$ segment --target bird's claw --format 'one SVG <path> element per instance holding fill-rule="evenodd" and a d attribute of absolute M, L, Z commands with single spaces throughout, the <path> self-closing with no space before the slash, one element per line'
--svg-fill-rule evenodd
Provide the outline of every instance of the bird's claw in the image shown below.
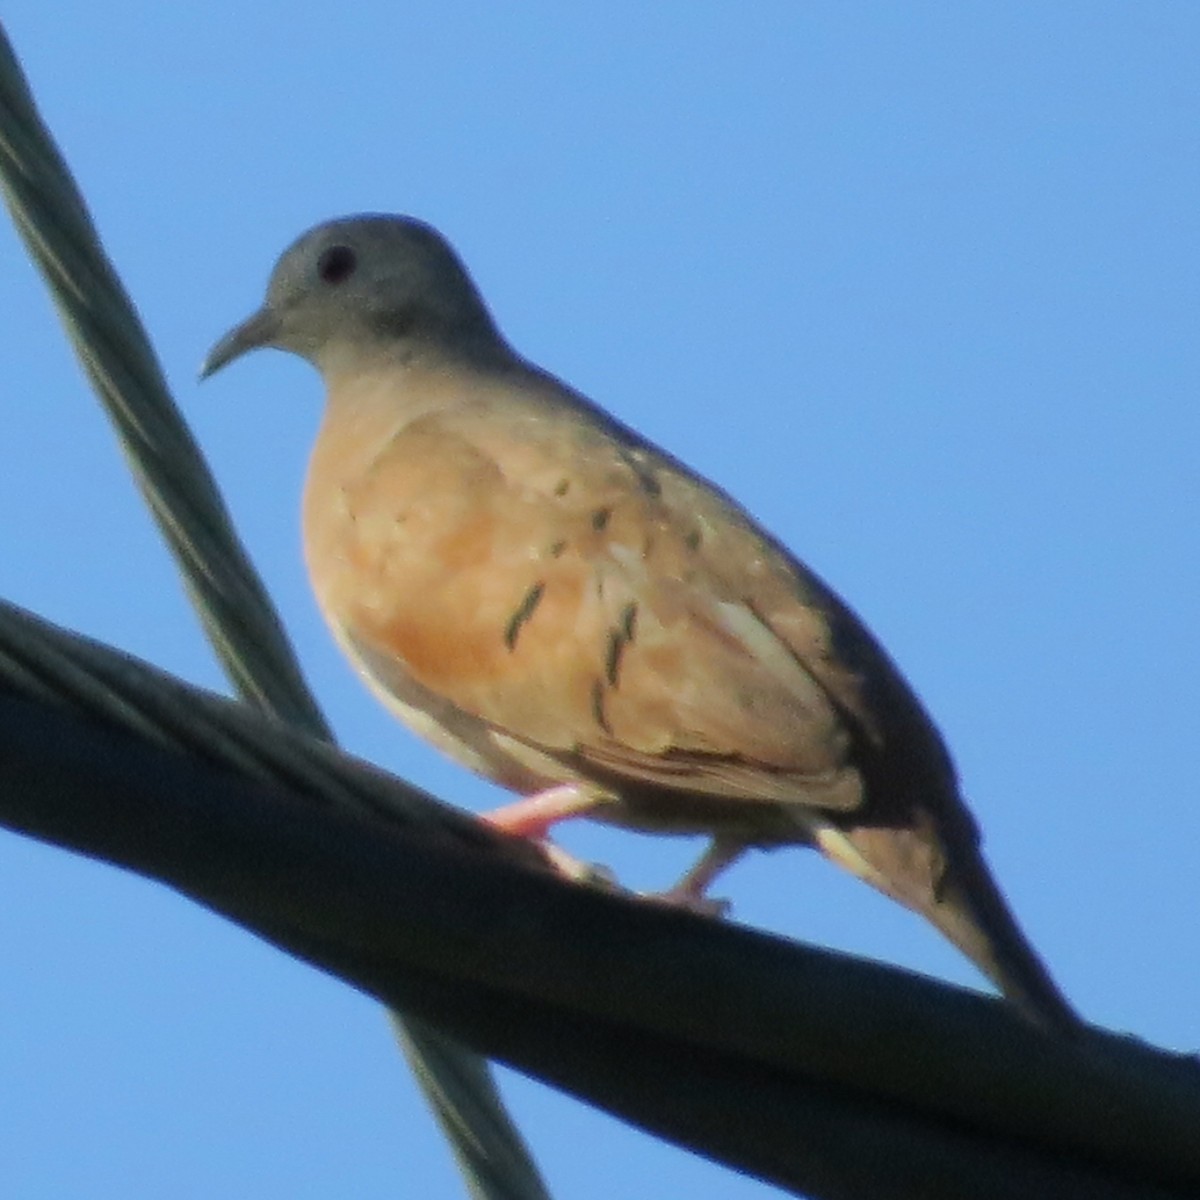
<path fill-rule="evenodd" d="M 544 858 L 557 874 L 573 882 L 601 888 L 610 891 L 624 891 L 612 870 L 602 864 L 584 862 L 551 842 L 541 840 L 537 845 Z"/>
<path fill-rule="evenodd" d="M 719 920 L 726 918 L 732 909 L 732 901 L 724 898 L 713 898 L 689 888 L 677 886 L 662 892 L 639 893 L 639 898 L 698 915 Z"/>
<path fill-rule="evenodd" d="M 548 840 L 537 842 L 540 853 L 557 874 L 570 881 L 632 896 L 637 899 L 681 910 L 712 919 L 724 919 L 732 908 L 732 901 L 708 897 L 694 888 L 681 884 L 661 892 L 633 892 L 621 885 L 613 871 L 605 865 L 582 861 Z"/>

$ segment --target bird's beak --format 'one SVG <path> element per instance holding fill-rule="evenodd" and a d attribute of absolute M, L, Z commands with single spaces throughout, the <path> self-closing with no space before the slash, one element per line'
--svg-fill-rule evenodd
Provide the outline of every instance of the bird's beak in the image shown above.
<path fill-rule="evenodd" d="M 235 359 L 252 350 L 275 344 L 280 332 L 280 320 L 275 310 L 264 307 L 230 331 L 214 345 L 202 364 L 199 377 L 203 381 Z"/>

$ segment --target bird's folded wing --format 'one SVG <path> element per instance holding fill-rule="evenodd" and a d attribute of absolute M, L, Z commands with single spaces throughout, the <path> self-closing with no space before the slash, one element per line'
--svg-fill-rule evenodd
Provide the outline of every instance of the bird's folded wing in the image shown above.
<path fill-rule="evenodd" d="M 731 799 L 776 800 L 847 812 L 862 803 L 853 745 L 874 735 L 857 678 L 836 656 L 826 611 L 806 593 L 803 571 L 721 495 L 646 449 L 588 432 L 586 453 L 572 443 L 570 429 L 548 444 L 544 426 L 496 429 L 485 422 L 459 424 L 438 413 L 397 433 L 366 478 L 345 493 L 355 529 L 343 566 L 359 578 L 326 608 L 362 665 L 383 690 L 402 690 L 407 679 L 498 733 L 552 755 L 573 755 L 643 784 Z"/>

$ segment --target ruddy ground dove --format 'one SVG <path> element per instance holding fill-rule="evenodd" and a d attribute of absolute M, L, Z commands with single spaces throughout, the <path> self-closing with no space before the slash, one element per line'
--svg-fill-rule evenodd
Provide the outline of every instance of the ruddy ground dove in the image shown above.
<path fill-rule="evenodd" d="M 308 474 L 304 503 L 305 554 L 319 604 L 341 646 L 377 694 L 411 728 L 468 766 L 525 797 L 490 818 L 512 832 L 541 837 L 558 820 L 578 814 L 640 830 L 711 835 L 711 848 L 670 895 L 698 906 L 711 877 L 746 848 L 807 844 L 933 923 L 1033 1020 L 1064 1030 L 1079 1021 L 1017 926 L 980 853 L 978 828 L 963 803 L 953 765 L 936 728 L 890 658 L 840 598 L 724 493 L 510 348 L 464 267 L 438 232 L 412 218 L 361 215 L 320 225 L 291 245 L 274 269 L 264 306 L 215 345 L 203 368 L 206 376 L 252 348 L 271 346 L 304 356 L 324 376 L 328 403 Z"/>

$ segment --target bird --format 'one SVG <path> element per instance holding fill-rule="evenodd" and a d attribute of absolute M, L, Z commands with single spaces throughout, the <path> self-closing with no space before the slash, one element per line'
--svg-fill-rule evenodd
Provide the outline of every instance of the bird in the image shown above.
<path fill-rule="evenodd" d="M 980 829 L 968 809 L 946 743 L 900 670 L 854 610 L 729 495 L 510 346 L 459 256 L 438 230 L 414 217 L 369 213 L 322 222 L 291 243 L 272 270 L 262 307 L 217 342 L 201 366 L 204 379 L 255 348 L 276 348 L 306 359 L 323 377 L 327 401 L 303 490 L 304 553 L 317 601 L 335 639 L 372 690 L 403 723 L 454 759 L 521 797 L 487 817 L 508 833 L 541 840 L 561 820 L 579 816 L 641 832 L 707 835 L 707 850 L 665 898 L 705 912 L 712 879 L 748 849 L 806 845 L 932 923 L 1034 1024 L 1061 1035 L 1078 1029 L 1080 1019 L 1021 930 L 982 855 Z"/>

